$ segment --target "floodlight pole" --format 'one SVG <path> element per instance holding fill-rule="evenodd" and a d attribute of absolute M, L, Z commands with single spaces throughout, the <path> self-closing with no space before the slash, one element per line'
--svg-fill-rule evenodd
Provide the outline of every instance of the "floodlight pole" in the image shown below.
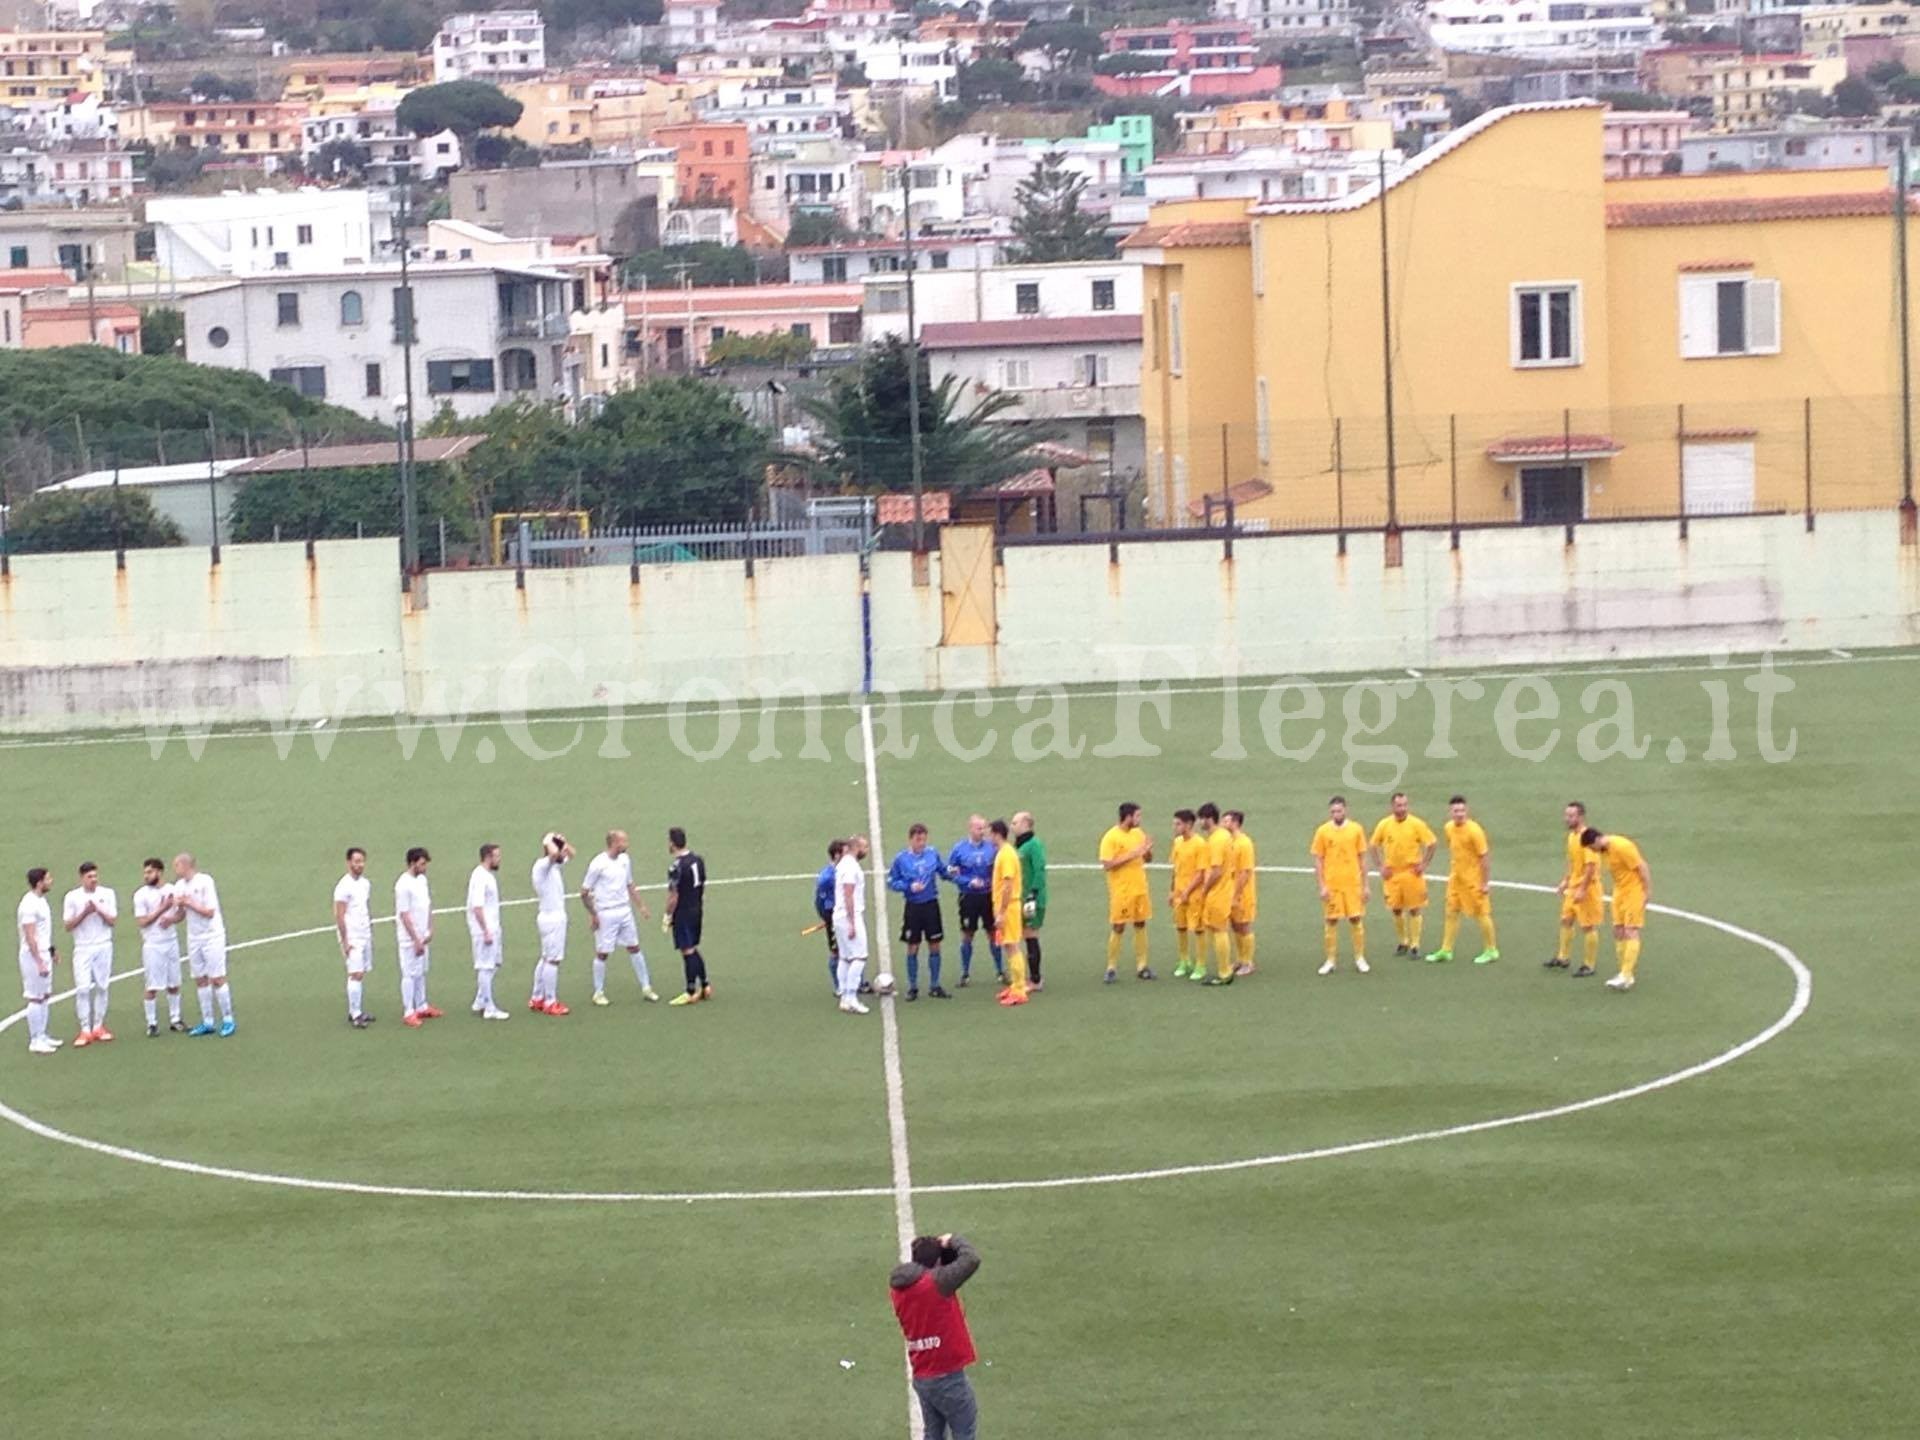
<path fill-rule="evenodd" d="M 910 150 L 900 169 L 903 199 L 902 226 L 905 274 L 911 492 L 913 497 L 912 549 L 916 555 L 924 552 L 924 479 L 920 407 L 919 352 L 917 339 L 914 254 L 911 210 L 912 160 Z M 902 144 L 906 138 L 904 120 L 905 92 L 902 88 Z"/>
<path fill-rule="evenodd" d="M 414 431 L 414 389 L 412 355 L 417 323 L 417 309 L 410 283 L 409 188 L 403 181 L 397 220 L 401 287 L 404 304 L 400 336 L 403 361 L 403 392 L 397 439 L 401 488 L 403 588 L 411 588 L 411 578 L 419 567 L 413 435 Z"/>

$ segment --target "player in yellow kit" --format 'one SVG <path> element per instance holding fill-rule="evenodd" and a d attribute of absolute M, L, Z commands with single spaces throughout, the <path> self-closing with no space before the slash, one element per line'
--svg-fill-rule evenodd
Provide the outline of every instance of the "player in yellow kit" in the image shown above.
<path fill-rule="evenodd" d="M 1255 844 L 1244 828 L 1246 815 L 1241 810 L 1226 810 L 1222 817 L 1223 826 L 1231 833 L 1234 850 L 1234 889 L 1229 912 L 1229 922 L 1236 959 L 1234 973 L 1236 977 L 1250 976 L 1255 970 L 1255 941 L 1253 926 L 1257 916 L 1257 856 Z"/>
<path fill-rule="evenodd" d="M 1482 965 L 1498 961 L 1499 955 L 1490 899 L 1491 844 L 1484 828 L 1470 816 L 1467 800 L 1460 794 L 1450 798 L 1450 818 L 1443 829 L 1449 850 L 1449 869 L 1442 948 L 1427 955 L 1428 962 L 1450 962 L 1461 915 L 1475 919 L 1481 930 L 1485 946 L 1474 958 L 1474 963 Z"/>
<path fill-rule="evenodd" d="M 1613 880 L 1614 933 L 1619 971 L 1607 984 L 1608 989 L 1624 992 L 1634 988 L 1643 928 L 1651 893 L 1650 869 L 1639 846 L 1623 835 L 1609 835 L 1589 827 L 1580 837 L 1582 845 L 1601 856 Z"/>
<path fill-rule="evenodd" d="M 1017 848 L 1011 841 L 1009 823 L 1003 819 L 994 819 L 989 827 L 996 845 L 990 888 L 993 919 L 993 943 L 999 947 L 1005 959 L 1008 982 L 998 997 L 1002 1006 L 1025 1005 L 1029 1000 L 1026 953 L 1024 943 L 1024 893 L 1021 862 Z"/>
<path fill-rule="evenodd" d="M 1203 932 L 1204 884 L 1207 867 L 1207 844 L 1195 831 L 1196 816 L 1193 810 L 1182 808 L 1173 813 L 1174 838 L 1171 855 L 1172 880 L 1168 898 L 1175 925 L 1177 963 L 1173 974 L 1176 979 L 1188 978 L 1196 966 L 1205 972 L 1200 937 Z"/>
<path fill-rule="evenodd" d="M 1329 800 L 1329 820 L 1317 827 L 1310 845 L 1318 893 L 1324 910 L 1324 962 L 1317 972 L 1324 977 L 1337 969 L 1338 927 L 1343 919 L 1351 925 L 1354 965 L 1359 974 L 1370 972 L 1365 956 L 1365 908 L 1369 897 L 1366 867 L 1367 839 L 1363 826 L 1349 818 L 1344 796 L 1336 795 Z"/>
<path fill-rule="evenodd" d="M 1231 948 L 1231 917 L 1237 859 L 1232 834 L 1221 823 L 1221 812 L 1211 801 L 1200 806 L 1196 812 L 1200 833 L 1207 847 L 1201 916 L 1202 946 L 1188 977 L 1192 980 L 1218 986 L 1231 984 L 1235 976 Z M 1208 949 L 1212 951 L 1213 973 L 1209 974 L 1205 956 Z"/>
<path fill-rule="evenodd" d="M 1437 838 L 1424 820 L 1411 813 L 1406 792 L 1396 792 L 1391 798 L 1391 813 L 1377 824 L 1371 837 L 1372 859 L 1382 881 L 1383 897 L 1393 916 L 1397 941 L 1395 955 L 1419 959 L 1424 910 L 1428 897 L 1426 870 L 1437 844 Z"/>
<path fill-rule="evenodd" d="M 1566 848 L 1566 869 L 1558 888 L 1562 900 L 1557 947 L 1554 956 L 1545 963 L 1546 968 L 1565 969 L 1570 966 L 1573 935 L 1576 928 L 1583 932 L 1583 963 L 1573 972 L 1576 979 L 1594 975 L 1599 943 L 1598 927 L 1604 910 L 1599 858 L 1582 844 L 1582 832 L 1587 828 L 1585 804 L 1575 801 L 1564 806 L 1563 817 L 1567 829 Z"/>
<path fill-rule="evenodd" d="M 1118 807 L 1118 822 L 1103 835 L 1099 849 L 1099 860 L 1107 879 L 1109 893 L 1109 926 L 1105 983 L 1115 982 L 1122 937 L 1129 924 L 1134 928 L 1134 950 L 1137 979 L 1148 980 L 1155 978 L 1148 964 L 1149 944 L 1147 924 L 1152 912 L 1145 866 L 1151 855 L 1152 840 L 1139 825 L 1140 805 L 1127 801 Z"/>

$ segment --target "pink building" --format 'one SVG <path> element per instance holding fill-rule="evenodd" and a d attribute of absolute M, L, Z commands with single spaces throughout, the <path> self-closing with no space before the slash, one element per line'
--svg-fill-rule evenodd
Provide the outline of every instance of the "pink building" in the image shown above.
<path fill-rule="evenodd" d="M 627 351 L 641 371 L 674 371 L 692 367 L 704 366 L 713 343 L 729 335 L 791 334 L 809 339 L 818 348 L 859 345 L 861 338 L 861 310 L 864 288 L 861 284 L 777 284 L 626 292 Z"/>
<path fill-rule="evenodd" d="M 1109 56 L 1126 55 L 1153 66 L 1115 74 L 1095 74 L 1095 86 L 1103 93 L 1115 96 L 1171 95 L 1228 100 L 1273 96 L 1284 80 L 1280 65 L 1259 63 L 1251 27 L 1237 22 L 1173 20 L 1159 26 L 1114 29 L 1103 34 Z"/>
<path fill-rule="evenodd" d="M 47 349 L 94 343 L 126 353 L 141 352 L 141 311 L 133 305 L 112 301 L 75 302 L 70 295 L 71 278 L 62 269 L 0 271 L 0 349 Z"/>
<path fill-rule="evenodd" d="M 1679 155 L 1681 138 L 1691 130 L 1694 122 L 1690 112 L 1677 111 L 1609 111 L 1603 118 L 1604 174 L 1607 179 L 1641 178 L 1665 173 L 1667 158 Z"/>

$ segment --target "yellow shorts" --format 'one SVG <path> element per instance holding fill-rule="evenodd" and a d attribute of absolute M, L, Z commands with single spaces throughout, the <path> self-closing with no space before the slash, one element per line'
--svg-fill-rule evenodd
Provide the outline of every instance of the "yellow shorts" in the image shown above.
<path fill-rule="evenodd" d="M 1597 885 L 1589 888 L 1584 898 L 1576 902 L 1570 890 L 1563 898 L 1560 917 L 1563 924 L 1573 924 L 1583 928 L 1592 928 L 1601 924 L 1603 908 L 1600 890 Z"/>
<path fill-rule="evenodd" d="M 993 933 L 992 943 L 1002 947 L 1021 944 L 1024 938 L 1023 918 L 1017 908 L 1012 913 L 1007 923 Z"/>
<path fill-rule="evenodd" d="M 1398 871 L 1383 882 L 1384 899 L 1389 909 L 1399 911 L 1422 909 L 1427 904 L 1428 892 L 1427 882 L 1424 874 L 1407 871 Z"/>
<path fill-rule="evenodd" d="M 1257 918 L 1258 903 L 1256 897 L 1243 897 L 1239 902 L 1231 906 L 1229 918 L 1232 925 L 1252 925 Z"/>
<path fill-rule="evenodd" d="M 1109 924 L 1117 925 L 1145 923 L 1151 916 L 1151 901 L 1145 893 L 1133 896 L 1110 897 L 1109 910 Z"/>
<path fill-rule="evenodd" d="M 1449 884 L 1446 895 L 1446 913 L 1477 919 L 1487 918 L 1491 912 L 1490 896 L 1473 887 L 1457 887 Z"/>
<path fill-rule="evenodd" d="M 1323 903 L 1323 914 L 1327 921 L 1358 918 L 1364 916 L 1364 906 L 1360 889 L 1356 887 L 1329 887 L 1328 897 Z"/>
<path fill-rule="evenodd" d="M 1635 887 L 1630 889 L 1616 889 L 1613 899 L 1613 922 L 1618 927 L 1639 928 L 1645 926 L 1647 901 L 1644 890 Z"/>
<path fill-rule="evenodd" d="M 1205 923 L 1205 890 L 1196 889 L 1186 900 L 1174 907 L 1175 922 L 1176 928 L 1191 931 L 1203 930 Z"/>
<path fill-rule="evenodd" d="M 1202 921 L 1200 928 L 1208 930 L 1223 930 L 1229 925 L 1232 898 L 1230 885 L 1222 883 L 1205 892 L 1201 913 Z"/>

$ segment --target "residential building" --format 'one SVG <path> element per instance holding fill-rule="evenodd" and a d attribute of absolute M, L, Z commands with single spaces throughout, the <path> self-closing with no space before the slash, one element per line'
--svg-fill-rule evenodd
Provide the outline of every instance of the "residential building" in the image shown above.
<path fill-rule="evenodd" d="M 1359 28 L 1353 0 L 1213 0 L 1212 11 L 1215 18 L 1245 23 L 1257 37 L 1299 43 L 1358 34 Z"/>
<path fill-rule="evenodd" d="M 798 81 L 777 78 L 725 79 L 694 104 L 700 125 L 743 125 L 757 144 L 780 136 L 818 135 L 852 136 L 855 131 L 852 100 L 839 94 L 835 80 L 831 77 Z"/>
<path fill-rule="evenodd" d="M 728 335 L 792 334 L 810 339 L 816 347 L 849 351 L 861 344 L 861 285 L 776 284 L 738 287 L 697 287 L 626 292 L 627 350 L 642 374 L 684 370 L 705 365 L 711 345 Z"/>
<path fill-rule="evenodd" d="M 546 69 L 544 22 L 537 8 L 448 15 L 432 43 L 433 72 L 436 84 L 464 78 L 489 81 L 538 75 Z"/>
<path fill-rule="evenodd" d="M 284 62 L 282 100 L 313 100 L 327 94 L 385 85 L 403 89 L 421 84 L 429 73 L 429 62 L 409 52 L 386 53 L 314 54 L 291 57 Z"/>
<path fill-rule="evenodd" d="M 891 0 L 809 0 L 801 18 L 806 20 L 823 22 L 829 28 L 836 31 L 876 31 L 894 28 L 910 18 L 895 10 Z"/>
<path fill-rule="evenodd" d="M 1602 57 L 1596 54 L 1579 63 L 1526 71 L 1512 77 L 1512 103 L 1531 103 L 1602 97 L 1614 92 L 1638 92 L 1641 88 L 1639 58 L 1628 51 Z"/>
<path fill-rule="evenodd" d="M 1380 115 L 1391 125 L 1397 141 L 1408 140 L 1416 150 L 1452 128 L 1452 115 L 1449 97 L 1445 92 L 1446 73 L 1438 67 L 1369 70 L 1365 78 L 1366 92 Z"/>
<path fill-rule="evenodd" d="M 721 37 L 720 0 L 665 0 L 662 19 L 663 41 L 668 49 L 685 50 L 707 47 Z"/>
<path fill-rule="evenodd" d="M 274 272 L 330 270 L 373 262 L 387 237 L 385 205 L 376 210 L 369 191 L 304 188 L 291 191 L 269 189 L 230 192 L 215 196 L 155 196 L 147 202 L 147 222 L 154 230 L 155 260 L 161 273 L 176 279 L 216 276 L 245 276 Z"/>
<path fill-rule="evenodd" d="M 858 237 L 829 244 L 788 248 L 789 279 L 799 284 L 858 283 L 868 275 L 903 272 L 907 264 L 907 248 L 901 239 Z M 920 271 L 977 270 L 990 268 L 1001 262 L 1006 247 L 1004 239 L 995 235 L 965 236 L 918 235 L 913 242 L 913 266 Z"/>
<path fill-rule="evenodd" d="M 121 138 L 167 149 L 205 152 L 210 160 L 257 166 L 270 174 L 301 153 L 302 138 L 301 123 L 308 111 L 302 102 L 229 101 L 188 101 L 184 102 L 155 102 L 125 110 L 121 118 Z"/>
<path fill-rule="evenodd" d="M 644 149 L 658 128 L 692 120 L 692 85 L 656 74 L 604 74 L 582 71 L 557 73 L 502 85 L 502 90 L 524 107 L 512 133 L 527 143 L 539 147 L 586 146 L 595 151 Z"/>
<path fill-rule="evenodd" d="M 1017 322 L 1043 328 L 1062 318 L 1140 314 L 1141 277 L 1138 267 L 1124 261 L 1082 261 L 1051 264 L 1006 264 L 971 270 L 915 270 L 916 324 L 996 322 Z M 906 334 L 905 272 L 870 271 L 864 280 L 863 333 L 868 342 Z"/>
<path fill-rule="evenodd" d="M 942 42 L 863 32 L 858 42 L 840 53 L 846 62 L 860 66 L 870 85 L 901 88 L 932 95 L 944 102 L 958 98 L 958 80 L 961 58 L 955 47 Z"/>
<path fill-rule="evenodd" d="M 777 140 L 758 150 L 753 157 L 750 214 L 784 234 L 800 215 L 834 216 L 852 230 L 860 227 L 862 214 L 859 161 L 863 152 L 852 142 L 836 136 L 807 136 Z"/>
<path fill-rule="evenodd" d="M 0 278 L 9 271 L 58 269 L 78 279 L 91 270 L 98 281 L 121 282 L 136 259 L 136 226 L 130 209 L 94 208 L 83 210 L 63 208 L 0 209 Z"/>
<path fill-rule="evenodd" d="M 0 269 L 0 349 L 47 349 L 89 343 L 131 354 L 141 352 L 141 313 L 137 306 L 121 301 L 76 299 L 71 292 L 72 277 L 63 269 Z"/>
<path fill-rule="evenodd" d="M 1149 167 L 1141 178 L 1140 193 L 1116 202 L 1110 216 L 1117 227 L 1145 224 L 1154 206 L 1189 200 L 1232 198 L 1260 201 L 1296 200 L 1313 201 L 1338 199 L 1376 184 L 1383 164 L 1390 174 L 1405 162 L 1398 149 L 1312 152 L 1276 146 L 1259 146 L 1220 154 L 1172 156 Z"/>
<path fill-rule="evenodd" d="M 951 46 L 963 63 L 969 63 L 981 53 L 1018 49 L 1016 44 L 1027 29 L 1026 20 L 1004 20 L 978 19 L 965 12 L 946 11 L 920 20 L 914 27 L 915 38 Z"/>
<path fill-rule="evenodd" d="M 1896 164 L 1903 133 L 1895 129 L 1830 127 L 1816 123 L 1791 128 L 1691 135 L 1684 137 L 1678 147 L 1681 173 L 1693 175 L 1714 172 L 1770 170 L 1824 170 L 1870 168 L 1887 172 Z"/>
<path fill-rule="evenodd" d="M 1316 206 L 1207 201 L 1164 207 L 1125 246 L 1144 271 L 1143 409 L 1156 514 L 1199 519 L 1210 497 L 1233 495 L 1240 519 L 1263 525 L 1381 525 L 1387 518 L 1386 385 L 1395 400 L 1394 515 L 1404 522 L 1495 521 L 1571 524 L 1589 518 L 1798 507 L 1806 472 L 1805 402 L 1846 401 L 1845 468 L 1879 495 L 1897 494 L 1899 327 L 1888 302 L 1888 178 L 1879 170 L 1677 176 L 1607 181 L 1602 171 L 1602 107 L 1572 102 L 1492 111 L 1432 145 L 1390 180 L 1387 212 L 1378 188 Z M 1382 359 L 1382 224 L 1391 276 L 1390 379 Z"/>
<path fill-rule="evenodd" d="M 1480 0 L 1429 0 L 1424 13 L 1431 42 L 1441 50 L 1545 55 L 1594 52 L 1637 52 L 1655 44 L 1659 34 L 1646 0 Z"/>
<path fill-rule="evenodd" d="M 549 160 L 536 167 L 458 172 L 449 178 L 448 191 L 452 217 L 518 237 L 563 234 L 590 235 L 596 249 L 625 255 L 660 243 L 660 199 L 658 181 L 638 175 L 631 157 L 616 154 L 578 160 Z"/>
<path fill-rule="evenodd" d="M 17 109 L 33 109 L 58 103 L 76 93 L 102 96 L 106 90 L 107 52 L 105 32 L 97 30 L 0 29 L 0 104 Z"/>
<path fill-rule="evenodd" d="M 1118 28 L 1102 34 L 1109 55 L 1125 55 L 1153 63 L 1154 68 L 1118 74 L 1095 74 L 1095 87 L 1107 95 L 1177 95 L 1224 100 L 1271 95 L 1281 86 L 1283 75 L 1279 65 L 1260 63 L 1251 27 L 1240 21 L 1196 22 L 1175 18 L 1160 26 Z"/>
<path fill-rule="evenodd" d="M 1798 21 L 1800 32 L 1797 43 L 1805 53 L 1828 58 L 1847 56 L 1846 42 L 1854 39 L 1880 37 L 1892 42 L 1920 34 L 1914 6 L 1904 3 L 1809 5 L 1790 12 Z"/>
<path fill-rule="evenodd" d="M 1154 121 L 1151 115 L 1117 114 L 1111 122 L 1090 124 L 1084 138 L 1095 144 L 1114 143 L 1120 148 L 1122 176 L 1138 176 L 1153 162 L 1155 154 Z"/>
<path fill-rule="evenodd" d="M 369 156 L 362 172 L 370 185 L 389 187 L 408 179 L 431 182 L 460 166 L 462 157 L 458 137 L 450 130 L 422 138 L 398 125 L 396 98 L 371 101 L 356 111 L 310 114 L 301 121 L 301 153 L 304 170 L 318 180 L 336 178 L 330 173 L 323 173 L 318 161 L 320 153 L 329 143 L 342 142 L 362 148 Z"/>
<path fill-rule="evenodd" d="M 689 244 L 715 244 L 731 248 L 742 244 L 741 214 L 730 202 L 697 201 L 674 203 L 661 221 L 660 246 L 669 248 Z"/>
<path fill-rule="evenodd" d="M 1297 87 L 1271 99 L 1244 101 L 1200 111 L 1181 111 L 1174 116 L 1182 153 L 1193 155 L 1221 154 L 1253 147 L 1278 147 L 1309 151 L 1380 151 L 1394 146 L 1394 127 L 1379 105 L 1363 93 L 1355 94 L 1328 87 Z"/>
<path fill-rule="evenodd" d="M 918 231 L 930 225 L 957 222 L 969 215 L 969 184 L 985 167 L 985 156 L 992 143 L 989 136 L 959 136 L 933 151 L 889 150 L 865 153 L 860 160 L 862 219 L 861 228 L 883 236 L 897 236 L 911 195 L 911 225 Z"/>
<path fill-rule="evenodd" d="M 1770 54 L 1738 56 L 1712 65 L 1712 117 L 1716 129 L 1729 130 L 1767 128 L 1789 111 L 1796 95 L 1810 92 L 1828 96 L 1848 74 L 1844 58 Z"/>
<path fill-rule="evenodd" d="M 676 152 L 676 203 L 699 205 L 722 204 L 736 209 L 745 205 L 752 189 L 752 134 L 744 124 L 703 122 L 662 127 L 652 137 L 657 144 L 672 145 Z"/>
<path fill-rule="evenodd" d="M 194 363 L 249 371 L 384 422 L 392 422 L 407 390 L 403 340 L 411 326 L 414 404 L 422 421 L 444 409 L 471 418 L 516 395 L 548 400 L 565 394 L 572 276 L 549 267 L 425 261 L 412 265 L 406 290 L 397 263 L 386 262 L 331 271 L 246 276 L 183 298 L 186 358 Z"/>
<path fill-rule="evenodd" d="M 1661 175 L 1678 165 L 1687 136 L 1696 122 L 1689 111 L 1609 111 L 1603 118 L 1603 177 L 1610 180 Z"/>
<path fill-rule="evenodd" d="M 112 140 L 58 140 L 41 147 L 18 145 L 0 148 L 0 202 L 45 203 L 78 206 L 124 202 L 145 189 L 144 181 L 136 175 L 133 154 Z"/>
<path fill-rule="evenodd" d="M 1641 88 L 1648 93 L 1667 97 L 1676 101 L 1698 103 L 1704 111 L 1710 107 L 1714 84 L 1714 66 L 1738 58 L 1742 53 L 1738 44 L 1682 44 L 1648 49 L 1640 55 Z"/>

